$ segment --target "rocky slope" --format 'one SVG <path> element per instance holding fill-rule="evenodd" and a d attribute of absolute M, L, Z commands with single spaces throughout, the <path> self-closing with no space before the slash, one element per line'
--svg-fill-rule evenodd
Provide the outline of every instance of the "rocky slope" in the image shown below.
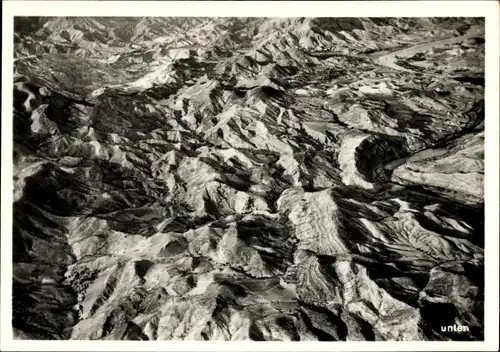
<path fill-rule="evenodd" d="M 16 338 L 56 339 L 357 340 L 477 340 L 483 338 L 484 231 L 483 227 L 484 125 L 484 24 L 480 19 L 330 18 L 15 18 L 14 138 L 13 325 Z M 468 332 L 441 332 L 441 327 L 456 324 L 470 327 Z"/>

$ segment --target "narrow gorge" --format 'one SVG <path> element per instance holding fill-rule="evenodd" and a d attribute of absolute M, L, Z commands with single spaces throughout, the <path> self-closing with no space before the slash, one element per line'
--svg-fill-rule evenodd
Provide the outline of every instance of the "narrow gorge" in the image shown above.
<path fill-rule="evenodd" d="M 302 341 L 482 340 L 484 336 L 484 19 L 474 18 L 203 18 L 19 17 L 15 18 L 14 111 L 13 328 L 17 339 L 233 340 Z M 468 326 L 468 331 L 441 330 L 450 325 Z"/>

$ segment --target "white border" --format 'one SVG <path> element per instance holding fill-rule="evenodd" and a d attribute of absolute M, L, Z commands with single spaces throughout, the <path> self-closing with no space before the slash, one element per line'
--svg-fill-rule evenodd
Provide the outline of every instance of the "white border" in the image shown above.
<path fill-rule="evenodd" d="M 3 78 L 2 82 L 1 215 L 1 342 L 0 351 L 144 351 L 153 350 L 202 351 L 239 351 L 244 350 L 267 351 L 368 351 L 373 350 L 396 351 L 496 351 L 498 347 L 499 309 L 499 145 L 499 4 L 495 1 L 344 1 L 340 2 L 286 1 L 234 1 L 228 2 L 194 1 L 91 1 L 3 1 L 2 56 Z M 12 251 L 12 106 L 13 28 L 13 16 L 177 16 L 304 17 L 486 17 L 486 83 L 485 90 L 486 106 L 485 179 L 486 229 L 485 250 L 486 284 L 485 315 L 485 341 L 477 342 L 267 342 L 161 341 L 142 342 L 132 341 L 33 341 L 13 340 L 11 328 L 12 308 L 12 263 L 11 259 Z"/>

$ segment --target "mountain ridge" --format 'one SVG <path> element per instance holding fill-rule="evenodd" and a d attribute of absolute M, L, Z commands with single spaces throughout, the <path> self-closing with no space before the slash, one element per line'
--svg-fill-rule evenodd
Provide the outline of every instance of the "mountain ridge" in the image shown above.
<path fill-rule="evenodd" d="M 318 18 L 15 18 L 14 139 L 13 326 L 16 337 L 32 339 L 357 340 L 479 340 L 483 338 L 484 263 L 484 83 L 484 20 L 471 18 Z M 441 331 L 440 327 L 455 324 L 470 327 L 466 332 Z"/>

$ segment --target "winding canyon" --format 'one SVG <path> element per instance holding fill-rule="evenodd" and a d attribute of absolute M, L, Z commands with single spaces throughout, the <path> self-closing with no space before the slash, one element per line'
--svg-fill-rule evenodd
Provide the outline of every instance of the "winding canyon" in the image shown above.
<path fill-rule="evenodd" d="M 484 20 L 470 18 L 19 18 L 15 18 L 14 127 L 13 329 L 18 339 L 242 340 L 350 340 L 483 340 L 484 262 Z M 467 332 L 440 328 L 454 324 L 468 327 Z"/>

